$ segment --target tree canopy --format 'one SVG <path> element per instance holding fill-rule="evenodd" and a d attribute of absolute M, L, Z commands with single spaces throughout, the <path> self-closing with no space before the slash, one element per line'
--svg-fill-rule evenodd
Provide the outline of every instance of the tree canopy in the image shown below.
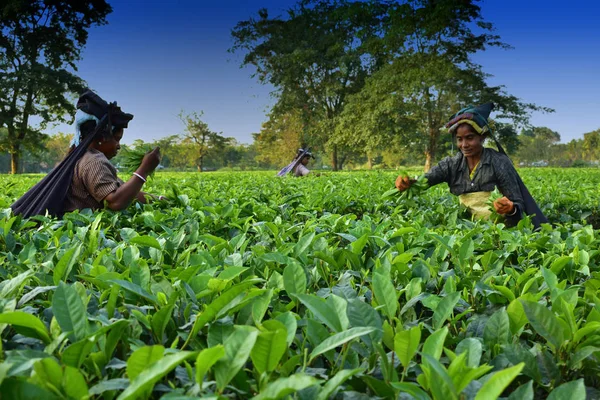
<path fill-rule="evenodd" d="M 0 143 L 0 150 L 9 152 L 11 156 L 11 171 L 16 174 L 19 169 L 19 157 L 23 149 L 33 150 L 42 140 L 42 131 L 52 122 L 66 122 L 74 112 L 74 96 L 84 88 L 84 82 L 75 74 L 82 50 L 87 41 L 89 27 L 106 23 L 106 16 L 113 10 L 105 0 L 84 0 L 75 2 L 63 0 L 6 0 L 0 7 L 0 68 L 3 72 L 0 82 L 0 127 L 5 127 L 7 131 Z M 31 122 L 34 117 L 38 123 L 34 126 Z"/>
<path fill-rule="evenodd" d="M 259 11 L 259 16 L 239 23 L 233 30 L 234 45 L 232 51 L 244 52 L 243 66 L 254 66 L 259 82 L 273 84 L 277 101 L 271 113 L 271 119 L 290 112 L 301 112 L 304 119 L 302 138 L 308 137 L 314 146 L 331 151 L 333 168 L 337 167 L 338 150 L 371 153 L 385 150 L 393 137 L 399 137 L 405 146 L 416 146 L 425 154 L 427 170 L 436 159 L 440 144 L 441 128 L 451 115 L 466 105 L 493 101 L 497 106 L 499 120 L 511 120 L 515 125 L 524 126 L 532 110 L 553 111 L 546 108 L 523 102 L 506 92 L 502 86 L 490 86 L 483 68 L 472 60 L 474 55 L 491 47 L 508 48 L 493 31 L 492 24 L 483 20 L 477 1 L 467 0 L 356 2 L 344 0 L 302 0 L 288 11 L 287 18 L 269 16 L 266 10 Z"/>

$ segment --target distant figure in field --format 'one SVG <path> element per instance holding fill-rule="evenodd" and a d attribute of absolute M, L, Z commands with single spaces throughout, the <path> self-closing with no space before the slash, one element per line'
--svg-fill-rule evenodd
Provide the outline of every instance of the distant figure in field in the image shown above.
<path fill-rule="evenodd" d="M 115 156 L 120 148 L 120 141 L 129 122 L 133 118 L 132 114 L 124 113 L 116 103 L 108 103 L 88 88 L 80 97 L 77 103 L 77 112 L 75 116 L 75 134 L 69 154 L 60 164 L 29 191 L 12 205 L 13 212 L 27 217 L 47 213 L 53 216 L 62 216 L 65 212 L 88 208 L 95 210 L 106 206 L 113 210 L 124 210 L 134 199 L 146 203 L 147 196 L 156 197 L 140 191 L 148 175 L 156 168 L 160 161 L 160 149 L 156 148 L 145 155 L 139 167 L 126 183 L 118 178 L 116 168 L 108 161 Z"/>
<path fill-rule="evenodd" d="M 477 218 L 489 218 L 491 211 L 486 203 L 495 187 L 504 195 L 492 203 L 496 212 L 504 216 L 507 226 L 514 226 L 522 218 L 523 212 L 536 215 L 532 220 L 536 226 L 547 221 L 520 178 L 512 163 L 498 142 L 499 151 L 483 146 L 487 137 L 494 138 L 488 124 L 489 115 L 494 106 L 493 102 L 476 107 L 467 107 L 452 116 L 446 127 L 453 136 L 460 151 L 454 156 L 443 159 L 425 175 L 430 187 L 446 181 L 449 186 L 451 193 L 459 197 L 459 201 Z M 400 175 L 396 181 L 396 188 L 401 191 L 407 190 L 414 181 Z"/>
<path fill-rule="evenodd" d="M 314 156 L 306 149 L 298 149 L 298 151 L 293 161 L 281 170 L 278 174 L 278 176 L 284 176 L 289 173 L 293 171 L 294 176 L 299 177 L 305 176 L 309 174 L 310 170 L 306 167 L 312 157 L 314 160 Z"/>

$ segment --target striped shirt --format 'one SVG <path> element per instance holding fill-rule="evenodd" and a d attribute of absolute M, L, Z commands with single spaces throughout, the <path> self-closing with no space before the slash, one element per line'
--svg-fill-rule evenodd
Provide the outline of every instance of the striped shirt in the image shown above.
<path fill-rule="evenodd" d="M 76 164 L 71 184 L 66 196 L 64 208 L 65 212 L 86 208 L 97 209 L 103 208 L 103 202 L 105 198 L 123 184 L 123 181 L 117 177 L 117 171 L 104 154 L 97 150 L 93 149 L 89 149 Z"/>

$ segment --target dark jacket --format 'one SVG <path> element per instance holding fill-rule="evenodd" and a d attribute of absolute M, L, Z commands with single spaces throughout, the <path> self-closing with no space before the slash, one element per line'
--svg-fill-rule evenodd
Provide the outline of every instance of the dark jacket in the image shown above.
<path fill-rule="evenodd" d="M 492 191 L 497 187 L 500 192 L 515 204 L 517 211 L 515 215 L 506 217 L 507 225 L 513 225 L 521 219 L 523 208 L 523 199 L 517 173 L 508 157 L 491 148 L 484 148 L 480 162 L 476 169 L 473 180 L 470 179 L 467 161 L 461 152 L 452 157 L 447 157 L 442 160 L 425 175 L 431 187 L 445 181 L 449 186 L 451 193 L 458 196 L 467 193 L 486 191 Z"/>

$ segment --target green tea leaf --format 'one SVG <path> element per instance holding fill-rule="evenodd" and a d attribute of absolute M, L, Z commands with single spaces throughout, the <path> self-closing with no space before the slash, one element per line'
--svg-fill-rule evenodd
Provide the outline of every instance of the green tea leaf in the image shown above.
<path fill-rule="evenodd" d="M 467 354 L 465 361 L 466 361 L 466 366 L 470 368 L 476 368 L 479 366 L 482 354 L 482 346 L 481 342 L 477 339 L 473 338 L 465 338 L 457 345 L 456 350 L 456 356 L 466 352 Z"/>
<path fill-rule="evenodd" d="M 311 231 L 311 233 L 304 236 L 299 239 L 298 242 L 294 248 L 294 255 L 296 258 L 304 254 L 304 253 L 310 245 L 315 237 L 315 233 Z"/>
<path fill-rule="evenodd" d="M 282 399 L 291 394 L 300 391 L 316 384 L 320 381 L 315 378 L 302 374 L 296 374 L 285 378 L 280 378 L 271 383 L 257 395 L 252 398 L 254 400 L 273 400 Z"/>
<path fill-rule="evenodd" d="M 283 274 L 283 278 L 284 286 L 286 291 L 290 296 L 295 295 L 304 294 L 306 291 L 306 287 L 307 283 L 305 271 L 300 264 L 294 262 L 287 265 L 284 269 Z"/>
<path fill-rule="evenodd" d="M 453 382 L 447 371 L 439 361 L 428 355 L 424 355 L 424 371 L 428 380 L 431 384 L 430 390 L 431 390 L 434 399 L 448 399 L 457 400 L 458 396 Z"/>
<path fill-rule="evenodd" d="M 519 364 L 514 366 L 497 372 L 488 380 L 482 386 L 477 393 L 475 400 L 496 400 L 508 386 L 520 373 L 524 366 L 524 362 Z"/>
<path fill-rule="evenodd" d="M 578 400 L 586 398 L 586 391 L 584 382 L 584 378 L 574 381 L 568 382 L 561 385 L 554 389 L 547 398 L 547 400 Z"/>
<path fill-rule="evenodd" d="M 184 361 L 197 355 L 196 352 L 181 351 L 176 353 L 167 355 L 154 363 L 139 373 L 136 378 L 132 380 L 130 386 L 118 396 L 117 400 L 131 400 L 138 399 L 144 392 L 151 390 L 157 382 Z"/>
<path fill-rule="evenodd" d="M 64 278 L 68 276 L 74 264 L 79 256 L 81 249 L 81 244 L 66 251 L 62 256 L 59 261 L 56 265 L 53 272 L 53 281 L 56 286 Z"/>
<path fill-rule="evenodd" d="M 35 376 L 37 381 L 45 385 L 51 385 L 56 388 L 60 388 L 62 384 L 63 378 L 63 371 L 61 367 L 54 358 L 46 358 L 39 360 L 34 364 L 33 368 L 35 372 Z"/>
<path fill-rule="evenodd" d="M 157 239 L 151 236 L 144 235 L 142 236 L 136 236 L 130 239 L 129 242 L 131 244 L 135 244 L 139 245 L 146 246 L 157 249 L 158 250 L 162 250 L 162 248 L 160 244 Z"/>
<path fill-rule="evenodd" d="M 503 345 L 508 343 L 510 335 L 509 318 L 506 310 L 502 309 L 497 311 L 487 320 L 484 331 L 483 340 L 484 338 L 484 343 L 488 348 L 493 349 L 495 345 Z"/>
<path fill-rule="evenodd" d="M 563 330 L 556 316 L 548 309 L 541 304 L 528 301 L 521 300 L 524 310 L 529 322 L 536 332 L 543 337 L 557 349 L 561 346 L 564 341 L 564 337 Z"/>
<path fill-rule="evenodd" d="M 457 303 L 460 297 L 460 292 L 456 292 L 449 294 L 440 301 L 435 310 L 433 316 L 433 326 L 436 330 L 441 328 L 444 323 L 452 314 L 454 307 Z"/>
<path fill-rule="evenodd" d="M 61 360 L 64 364 L 75 368 L 79 368 L 83 363 L 89 355 L 93 348 L 96 343 L 96 337 L 92 336 L 81 340 L 71 345 L 64 350 L 61 356 Z"/>
<path fill-rule="evenodd" d="M 270 303 L 273 296 L 273 289 L 268 289 L 265 293 L 255 298 L 252 304 L 252 317 L 255 325 L 259 326 L 261 323 L 268 308 Z"/>
<path fill-rule="evenodd" d="M 429 355 L 438 361 L 443 351 L 444 344 L 448 331 L 448 327 L 443 327 L 432 334 L 426 339 L 423 346 L 422 353 Z"/>
<path fill-rule="evenodd" d="M 223 345 L 225 349 L 225 357 L 217 361 L 214 368 L 215 377 L 218 389 L 222 391 L 225 387 L 244 365 L 249 356 L 258 336 L 258 330 L 248 326 L 236 326 L 233 333 L 227 338 Z"/>
<path fill-rule="evenodd" d="M 12 377 L 3 381 L 0 388 L 3 398 L 14 400 L 35 400 L 39 399 L 50 400 L 57 400 L 63 397 L 58 397 L 50 391 L 42 387 L 29 382 Z"/>
<path fill-rule="evenodd" d="M 520 386 L 512 392 L 508 398 L 508 400 L 534 400 L 533 381 L 531 380 L 528 382 Z"/>
<path fill-rule="evenodd" d="M 342 370 L 337 373 L 325 383 L 318 395 L 317 400 L 326 400 L 333 396 L 335 390 L 344 382 L 351 377 L 358 373 L 362 371 L 362 369 L 358 368 L 357 369 L 347 370 Z"/>
<path fill-rule="evenodd" d="M 47 344 L 51 342 L 51 340 L 48 334 L 46 327 L 39 319 L 32 315 L 21 311 L 13 311 L 11 312 L 7 312 L 0 314 L 0 323 L 6 323 L 12 325 L 17 332 L 28 337 L 38 338 Z"/>
<path fill-rule="evenodd" d="M 405 330 L 397 332 L 394 338 L 394 350 L 398 356 L 404 368 L 408 368 L 410 362 L 416 353 L 417 350 L 420 343 L 421 335 L 421 328 L 419 324 L 409 330 Z"/>
<path fill-rule="evenodd" d="M 138 285 L 128 281 L 119 279 L 109 279 L 108 282 L 114 283 L 127 291 L 135 294 L 151 302 L 156 305 L 158 305 L 158 299 L 153 295 L 144 290 L 143 288 Z"/>
<path fill-rule="evenodd" d="M 3 280 L 0 284 L 0 299 L 9 299 L 17 296 L 17 294 L 28 281 L 34 275 L 34 271 L 29 270 L 19 274 L 11 279 Z"/>
<path fill-rule="evenodd" d="M 82 399 L 87 398 L 88 394 L 88 387 L 85 379 L 81 372 L 77 369 L 70 366 L 66 366 L 64 370 L 62 387 L 63 387 L 66 394 L 69 398 L 78 399 Z"/>
<path fill-rule="evenodd" d="M 555 259 L 550 267 L 550 270 L 556 275 L 560 275 L 560 272 L 572 261 L 572 257 L 568 256 L 560 256 Z"/>
<path fill-rule="evenodd" d="M 431 400 L 428 394 L 424 391 L 416 384 L 408 382 L 392 382 L 391 384 L 394 388 L 399 390 L 401 394 L 402 393 L 407 393 L 412 396 L 416 400 Z"/>
<path fill-rule="evenodd" d="M 398 307 L 398 299 L 395 288 L 393 286 L 389 278 L 379 273 L 373 273 L 373 292 L 378 304 L 382 305 L 384 314 L 390 319 L 395 317 Z"/>
<path fill-rule="evenodd" d="M 335 310 L 334 310 L 327 304 L 325 300 L 316 296 L 308 294 L 300 294 L 295 296 L 299 300 L 321 321 L 331 329 L 336 332 L 341 332 L 343 329 L 339 318 Z"/>
<path fill-rule="evenodd" d="M 355 327 L 339 333 L 333 335 L 324 340 L 324 341 L 314 348 L 310 355 L 311 360 L 317 356 L 342 345 L 352 340 L 361 336 L 366 335 L 374 331 L 374 328 L 362 327 Z"/>
<path fill-rule="evenodd" d="M 210 368 L 220 359 L 225 356 L 225 349 L 222 344 L 217 346 L 202 350 L 198 355 L 196 361 L 196 374 L 195 376 L 197 384 L 202 385 L 203 378 Z"/>
<path fill-rule="evenodd" d="M 286 342 L 289 347 L 292 344 L 296 333 L 297 327 L 297 322 L 295 316 L 291 312 L 287 312 L 277 316 L 275 319 L 283 323 L 286 328 L 287 333 Z"/>
<path fill-rule="evenodd" d="M 269 320 L 264 322 L 263 327 L 268 331 L 260 332 L 257 338 L 253 348 L 250 354 L 254 366 L 259 373 L 274 371 L 286 350 L 287 346 L 286 340 L 287 338 L 287 331 L 284 325 L 280 322 L 276 320 Z"/>
<path fill-rule="evenodd" d="M 516 299 L 511 302 L 507 308 L 507 313 L 509 318 L 511 333 L 515 336 L 519 331 L 528 321 L 527 317 L 524 310 L 520 299 Z"/>
<path fill-rule="evenodd" d="M 348 301 L 347 314 L 350 326 L 355 327 L 370 327 L 375 329 L 368 335 L 361 337 L 371 347 L 374 341 L 376 343 L 382 341 L 383 331 L 383 327 L 380 314 L 368 304 L 358 299 L 353 299 Z"/>
<path fill-rule="evenodd" d="M 165 348 L 161 345 L 154 345 L 152 346 L 145 346 L 139 348 L 133 352 L 127 361 L 127 374 L 130 380 L 134 379 L 143 371 L 162 358 L 164 353 Z"/>
<path fill-rule="evenodd" d="M 207 323 L 215 318 L 221 310 L 228 306 L 236 297 L 258 282 L 257 280 L 247 280 L 236 285 L 224 292 L 206 307 L 206 309 L 198 314 L 194 323 L 191 331 L 183 347 L 184 349 L 191 339 L 195 337 L 198 333 Z"/>
<path fill-rule="evenodd" d="M 63 332 L 71 332 L 73 337 L 77 340 L 80 340 L 87 336 L 88 328 L 87 312 L 79 295 L 75 289 L 71 286 L 66 285 L 64 282 L 60 282 L 54 294 L 52 302 L 52 310 L 57 321 L 60 327 Z"/>

